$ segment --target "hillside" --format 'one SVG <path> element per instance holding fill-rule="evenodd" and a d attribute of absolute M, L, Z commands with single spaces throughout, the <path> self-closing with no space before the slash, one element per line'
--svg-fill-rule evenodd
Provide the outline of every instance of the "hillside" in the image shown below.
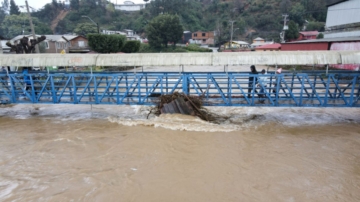
<path fill-rule="evenodd" d="M 57 26 L 59 22 L 65 18 L 69 11 L 66 10 L 62 10 L 54 20 L 52 20 L 51 25 L 51 27 L 50 25 L 52 31 L 54 32 L 52 33 L 55 33 L 55 29 Z"/>
<path fill-rule="evenodd" d="M 65 18 L 59 21 L 55 29 L 56 34 L 73 32 L 77 25 L 81 23 L 88 23 L 89 19 L 81 18 L 82 15 L 86 15 L 99 24 L 101 29 L 119 30 L 126 29 L 130 29 L 134 30 L 138 33 L 143 33 L 146 25 L 151 19 L 161 13 L 167 13 L 179 15 L 185 30 L 194 31 L 208 31 L 217 30 L 223 33 L 223 38 L 229 38 L 230 32 L 230 20 L 234 20 L 234 27 L 236 31 L 234 34 L 234 39 L 250 41 L 254 37 L 260 36 L 266 39 L 278 41 L 283 25 L 283 13 L 289 14 L 289 18 L 297 23 L 300 28 L 302 28 L 305 20 L 315 23 L 315 21 L 317 26 L 309 26 L 313 29 L 319 29 L 323 28 L 323 24 L 317 22 L 325 22 L 326 14 L 325 0 L 310 1 L 308 0 L 297 1 L 293 0 L 186 0 L 170 0 L 166 1 L 154 0 L 147 4 L 146 9 L 135 12 L 127 12 L 115 10 L 113 5 L 103 1 L 98 5 L 91 4 L 93 0 L 81 1 L 78 9 L 73 9 L 67 14 Z M 55 17 L 49 22 L 56 22 Z M 102 12 L 102 16 L 97 14 Z M 57 17 L 59 15 L 52 15 Z"/>

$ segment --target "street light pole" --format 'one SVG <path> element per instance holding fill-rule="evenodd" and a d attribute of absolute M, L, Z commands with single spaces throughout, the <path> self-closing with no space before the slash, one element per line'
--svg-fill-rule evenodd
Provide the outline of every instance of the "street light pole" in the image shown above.
<path fill-rule="evenodd" d="M 26 5 L 29 19 L 31 29 L 34 40 L 37 40 L 35 33 L 34 28 L 32 21 L 32 19 L 30 13 L 28 4 L 27 0 L 25 0 Z M 38 53 L 40 53 L 38 44 L 35 45 L 36 53 L 40 54 Z"/>
<path fill-rule="evenodd" d="M 3 54 L 3 50 L 2 46 L 1 37 L 0 39 L 0 54 Z"/>
<path fill-rule="evenodd" d="M 97 30 L 99 34 L 100 32 L 100 31 L 98 23 L 94 22 L 90 17 L 83 15 L 81 16 L 87 18 L 94 23 L 97 27 Z"/>
<path fill-rule="evenodd" d="M 231 36 L 229 47 L 231 50 L 232 45 L 233 31 L 233 25 L 235 21 L 232 20 L 228 22 L 232 23 L 231 24 L 231 34 L 230 32 Z"/>

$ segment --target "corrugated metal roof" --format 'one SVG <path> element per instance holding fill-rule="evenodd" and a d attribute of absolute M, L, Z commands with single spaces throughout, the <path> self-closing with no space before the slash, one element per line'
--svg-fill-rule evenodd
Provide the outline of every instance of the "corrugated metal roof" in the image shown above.
<path fill-rule="evenodd" d="M 329 7 L 328 8 L 326 22 L 326 27 L 329 28 L 336 26 L 344 25 L 354 23 L 358 23 L 360 18 L 360 1 L 358 0 L 351 0 L 343 2 L 342 2 Z"/>
<path fill-rule="evenodd" d="M 69 41 L 70 41 L 75 38 L 79 36 L 77 35 L 63 35 L 63 37 L 67 39 Z"/>
<path fill-rule="evenodd" d="M 44 35 L 46 38 L 46 40 L 51 41 L 55 41 L 64 40 L 64 38 L 69 41 L 79 36 L 77 35 Z M 28 39 L 32 39 L 33 37 L 33 35 L 19 35 L 10 40 L 13 41 L 15 41 L 23 38 L 24 36 L 30 38 Z M 36 35 L 37 38 L 41 37 L 43 35 Z"/>
<path fill-rule="evenodd" d="M 101 66 L 171 66 L 184 65 L 188 66 L 195 65 L 213 66 L 226 65 L 248 65 L 252 64 L 257 65 L 293 65 L 316 64 L 349 64 L 360 63 L 360 51 L 270 51 L 263 52 L 211 53 L 160 53 L 138 54 L 14 54 L 0 55 L 0 66 L 94 66 L 92 65 Z"/>
<path fill-rule="evenodd" d="M 257 47 L 255 48 L 258 49 L 277 49 L 281 48 L 281 44 L 277 43 L 273 43 L 275 44 L 268 44 Z"/>
<path fill-rule="evenodd" d="M 301 34 L 305 36 L 316 36 L 320 33 L 317 31 L 304 31 L 302 32 L 298 32 Z"/>
<path fill-rule="evenodd" d="M 244 41 L 231 41 L 238 44 L 249 45 L 249 43 Z"/>
<path fill-rule="evenodd" d="M 259 37 L 258 37 L 253 40 L 255 41 L 260 41 L 265 40 L 263 38 Z"/>
<path fill-rule="evenodd" d="M 360 37 L 346 37 L 342 38 L 326 38 L 320 39 L 308 40 L 304 40 L 291 42 L 287 42 L 286 44 L 290 44 L 303 43 L 315 43 L 332 42 L 341 42 L 356 41 L 360 41 Z"/>

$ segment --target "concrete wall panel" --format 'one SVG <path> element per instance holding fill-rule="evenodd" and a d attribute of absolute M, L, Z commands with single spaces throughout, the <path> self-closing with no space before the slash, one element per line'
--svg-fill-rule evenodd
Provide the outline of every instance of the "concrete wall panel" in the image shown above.
<path fill-rule="evenodd" d="M 12 54 L 0 55 L 0 66 L 95 66 L 177 66 L 182 65 L 189 66 L 194 65 L 198 66 L 202 65 L 206 66 L 233 65 L 290 65 L 323 64 L 360 64 L 359 58 L 360 51 L 267 51 L 263 52 L 247 52 L 225 53 L 171 53 L 137 54 Z"/>
<path fill-rule="evenodd" d="M 9 54 L 5 55 L 0 55 L 0 66 L 85 66 L 94 65 L 96 62 L 97 54 L 41 54 Z"/>
<path fill-rule="evenodd" d="M 212 53 L 150 53 L 146 54 L 105 54 L 99 55 L 97 62 L 97 66 L 117 66 L 115 65 L 122 66 L 165 66 L 188 65 L 212 65 Z"/>

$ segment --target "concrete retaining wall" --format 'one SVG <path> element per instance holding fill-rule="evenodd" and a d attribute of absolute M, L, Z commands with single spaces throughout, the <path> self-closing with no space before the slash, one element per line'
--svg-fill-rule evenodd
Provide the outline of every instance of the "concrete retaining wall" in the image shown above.
<path fill-rule="evenodd" d="M 195 65 L 200 66 L 239 65 L 300 65 L 323 64 L 360 64 L 360 51 L 280 51 L 272 52 L 250 52 L 228 53 L 172 53 L 128 54 L 12 54 L 0 55 L 0 66 L 181 66 L 179 65 L 190 66 Z"/>

